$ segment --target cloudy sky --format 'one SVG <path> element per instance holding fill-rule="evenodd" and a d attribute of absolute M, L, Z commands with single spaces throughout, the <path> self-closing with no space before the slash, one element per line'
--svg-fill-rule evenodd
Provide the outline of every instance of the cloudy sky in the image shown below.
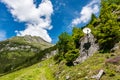
<path fill-rule="evenodd" d="M 35 36 L 39 36 L 45 40 L 52 43 L 56 43 L 58 39 L 58 37 L 61 33 L 67 31 L 65 32 L 71 33 L 73 26 L 81 27 L 85 25 L 90 21 L 92 13 L 93 14 L 96 14 L 94 15 L 99 16 L 100 6 L 100 0 L 0 0 L 0 41 L 5 39 L 10 38 L 14 36 L 21 36 L 28 35 Z"/>

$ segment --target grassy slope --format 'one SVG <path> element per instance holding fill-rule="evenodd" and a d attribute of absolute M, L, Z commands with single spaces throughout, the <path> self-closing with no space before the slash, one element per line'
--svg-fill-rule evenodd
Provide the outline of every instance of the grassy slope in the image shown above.
<path fill-rule="evenodd" d="M 120 78 L 120 72 L 118 72 L 116 71 L 118 66 L 116 65 L 111 64 L 105 65 L 105 60 L 109 57 L 115 57 L 108 53 L 104 54 L 97 53 L 95 54 L 84 62 L 85 63 L 80 64 L 76 66 L 66 67 L 68 66 L 63 65 L 64 63 L 59 64 L 59 67 L 56 67 L 56 75 L 60 76 L 56 79 L 59 80 L 65 80 L 66 75 L 67 76 L 70 76 L 70 80 L 93 80 L 95 79 L 91 79 L 91 76 L 98 74 L 98 72 L 101 68 L 102 69 L 105 71 L 105 75 L 103 75 L 101 80 L 119 80 Z M 118 54 L 115 56 L 120 55 L 120 53 Z"/>
<path fill-rule="evenodd" d="M 50 68 L 50 65 L 48 64 L 50 64 L 52 60 L 50 58 L 49 60 L 43 61 L 34 65 L 20 70 L 9 74 L 4 76 L 0 77 L 0 80 L 54 80 L 53 74 L 51 70 L 52 66 Z"/>
<path fill-rule="evenodd" d="M 108 53 L 103 54 L 99 53 L 94 54 L 93 56 L 88 59 L 83 63 L 76 66 L 73 66 L 69 67 L 65 65 L 65 61 L 64 61 L 59 64 L 55 64 L 55 61 L 51 58 L 47 60 L 40 62 L 34 65 L 27 68 L 22 69 L 18 71 L 5 75 L 1 77 L 0 76 L 0 80 L 65 80 L 66 78 L 66 76 L 70 76 L 70 80 L 95 80 L 90 77 L 98 73 L 99 70 L 102 69 L 106 72 L 105 73 L 102 77 L 101 80 L 119 80 L 120 78 L 120 72 L 117 72 L 116 70 L 119 65 L 115 65 L 111 64 L 105 65 L 105 60 L 108 58 L 114 57 L 120 55 L 120 50 L 118 50 L 117 52 L 116 50 L 116 55 L 114 56 Z"/>

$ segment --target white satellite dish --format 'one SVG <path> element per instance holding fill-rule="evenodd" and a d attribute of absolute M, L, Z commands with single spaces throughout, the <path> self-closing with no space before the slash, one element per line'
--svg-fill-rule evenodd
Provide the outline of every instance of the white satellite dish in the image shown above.
<path fill-rule="evenodd" d="M 86 35 L 87 34 L 91 33 L 91 29 L 89 28 L 84 28 L 83 31 Z"/>

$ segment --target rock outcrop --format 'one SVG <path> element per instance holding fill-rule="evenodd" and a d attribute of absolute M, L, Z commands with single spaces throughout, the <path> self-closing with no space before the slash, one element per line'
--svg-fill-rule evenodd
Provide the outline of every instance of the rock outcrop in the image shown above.
<path fill-rule="evenodd" d="M 113 52 L 116 51 L 120 49 L 120 42 L 114 45 L 114 47 L 109 51 Z"/>
<path fill-rule="evenodd" d="M 104 73 L 104 70 L 101 69 L 98 74 L 91 77 L 92 78 L 97 80 L 101 80 L 100 79 Z"/>
<path fill-rule="evenodd" d="M 54 51 L 50 51 L 49 53 L 46 53 L 42 59 L 43 60 L 50 58 L 53 56 L 55 56 L 58 52 L 58 50 L 52 50 Z"/>
<path fill-rule="evenodd" d="M 120 56 L 116 56 L 116 57 L 108 59 L 105 61 L 105 64 L 109 63 L 114 64 L 118 65 L 117 64 L 119 65 L 120 63 Z"/>
<path fill-rule="evenodd" d="M 95 44 L 96 40 L 92 34 L 91 33 L 86 35 L 80 39 L 80 56 L 73 62 L 74 64 L 75 65 L 84 61 L 89 57 L 93 55 L 93 53 L 97 52 L 99 50 L 99 46 L 96 42 Z"/>

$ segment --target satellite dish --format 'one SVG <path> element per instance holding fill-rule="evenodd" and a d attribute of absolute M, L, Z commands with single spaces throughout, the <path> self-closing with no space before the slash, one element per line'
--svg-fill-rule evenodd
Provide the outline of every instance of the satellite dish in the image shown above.
<path fill-rule="evenodd" d="M 91 29 L 89 28 L 84 28 L 83 31 L 86 35 L 87 34 L 91 32 Z"/>

